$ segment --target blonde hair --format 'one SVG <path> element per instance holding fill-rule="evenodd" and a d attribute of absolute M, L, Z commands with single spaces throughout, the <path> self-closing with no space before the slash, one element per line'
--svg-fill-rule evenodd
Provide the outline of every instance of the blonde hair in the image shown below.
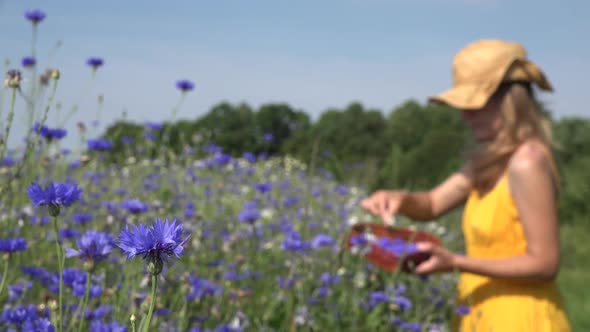
<path fill-rule="evenodd" d="M 541 113 L 530 84 L 526 83 L 512 82 L 501 85 L 492 98 L 500 98 L 499 104 L 502 122 L 501 128 L 493 141 L 480 144 L 474 144 L 466 156 L 473 173 L 473 184 L 475 189 L 481 192 L 490 189 L 505 170 L 511 156 L 524 141 L 530 138 L 537 138 L 547 147 L 555 183 L 559 189 L 559 174 L 553 158 L 552 149 L 554 145 L 550 121 Z"/>

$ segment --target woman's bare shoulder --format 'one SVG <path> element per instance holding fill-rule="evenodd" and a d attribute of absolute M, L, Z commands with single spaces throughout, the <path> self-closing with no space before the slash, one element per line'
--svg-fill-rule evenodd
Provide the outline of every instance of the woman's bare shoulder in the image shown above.
<path fill-rule="evenodd" d="M 539 171 L 550 171 L 550 152 L 546 146 L 540 141 L 536 139 L 530 139 L 522 143 L 514 153 L 509 162 L 508 168 L 511 175 L 518 175 L 536 170 Z"/>

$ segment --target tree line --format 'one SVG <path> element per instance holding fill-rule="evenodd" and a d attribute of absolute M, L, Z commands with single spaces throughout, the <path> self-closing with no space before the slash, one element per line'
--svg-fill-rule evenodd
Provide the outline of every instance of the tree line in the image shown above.
<path fill-rule="evenodd" d="M 403 188 L 414 190 L 431 188 L 444 179 L 461 165 L 469 134 L 457 110 L 443 105 L 421 104 L 414 100 L 409 100 L 386 112 L 376 109 L 367 109 L 360 103 L 354 102 L 341 109 L 329 109 L 322 113 L 316 121 L 312 121 L 308 113 L 284 103 L 265 104 L 255 109 L 244 103 L 236 104 L 222 102 L 212 107 L 209 112 L 193 120 L 183 120 L 162 124 L 162 128 L 151 128 L 142 123 L 127 121 L 116 122 L 107 128 L 102 137 L 113 141 L 113 147 L 108 154 L 109 161 L 116 163 L 122 161 L 129 149 L 143 148 L 139 153 L 149 153 L 153 157 L 162 157 L 162 150 L 173 156 L 189 152 L 196 158 L 206 153 L 199 148 L 209 142 L 221 147 L 225 153 L 238 157 L 247 152 L 257 155 L 290 155 L 321 170 L 326 170 L 339 181 L 359 185 L 369 190 L 380 188 Z M 587 218 L 590 208 L 586 201 L 590 194 L 590 136 L 590 120 L 582 117 L 570 117 L 557 120 L 551 119 L 551 112 L 539 103 L 544 114 L 551 120 L 556 144 L 554 152 L 561 172 L 560 213 L 564 222 Z M 146 140 L 145 144 L 130 143 Z"/>

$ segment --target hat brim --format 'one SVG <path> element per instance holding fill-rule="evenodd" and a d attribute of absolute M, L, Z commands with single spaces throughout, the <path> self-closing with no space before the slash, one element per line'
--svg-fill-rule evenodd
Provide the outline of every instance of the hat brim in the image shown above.
<path fill-rule="evenodd" d="M 494 92 L 496 87 L 492 84 L 481 83 L 479 84 L 465 84 L 459 85 L 437 95 L 431 96 L 428 97 L 428 101 L 432 103 L 442 104 L 463 110 L 475 110 L 484 107 L 488 100 Z"/>

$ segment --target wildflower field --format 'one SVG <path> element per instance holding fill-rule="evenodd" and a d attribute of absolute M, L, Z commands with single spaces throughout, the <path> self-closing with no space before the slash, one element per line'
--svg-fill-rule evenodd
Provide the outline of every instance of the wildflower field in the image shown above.
<path fill-rule="evenodd" d="M 55 107 L 54 97 L 63 74 L 54 67 L 39 75 L 33 45 L 32 56 L 23 57 L 21 70 L 10 64 L 2 94 L 0 122 L 5 143 L 10 135 L 24 136 L 24 143 L 11 150 L 3 143 L 0 150 L 0 253 L 0 299 L 1 307 L 0 326 L 1 331 L 412 331 L 448 331 L 450 318 L 469 308 L 457 308 L 453 303 L 457 273 L 421 277 L 398 270 L 387 274 L 362 258 L 364 242 L 350 251 L 344 245 L 352 225 L 361 222 L 381 222 L 360 210 L 359 203 L 367 194 L 365 189 L 337 183 L 330 173 L 292 158 L 249 153 L 234 157 L 206 140 L 190 142 L 178 156 L 153 140 L 154 135 L 167 136 L 166 128 L 156 123 L 146 123 L 142 142 L 126 140 L 123 163 L 110 163 L 106 155 L 115 142 L 99 137 L 87 137 L 84 149 L 77 154 L 60 148 L 60 140 L 71 133 L 46 120 Z M 459 252 L 463 246 L 458 223 L 461 214 L 455 213 L 437 222 L 416 224 L 400 218 L 397 224 L 424 229 L 440 237 L 444 246 Z M 29 115 L 28 132 L 11 132 L 15 112 Z M 25 13 L 35 32 L 46 16 L 38 10 Z M 190 94 L 195 85 L 187 79 L 176 82 L 181 100 Z M 100 58 L 88 58 L 89 75 L 96 75 L 104 61 Z M 581 283 L 580 276 L 565 273 L 570 283 Z"/>

